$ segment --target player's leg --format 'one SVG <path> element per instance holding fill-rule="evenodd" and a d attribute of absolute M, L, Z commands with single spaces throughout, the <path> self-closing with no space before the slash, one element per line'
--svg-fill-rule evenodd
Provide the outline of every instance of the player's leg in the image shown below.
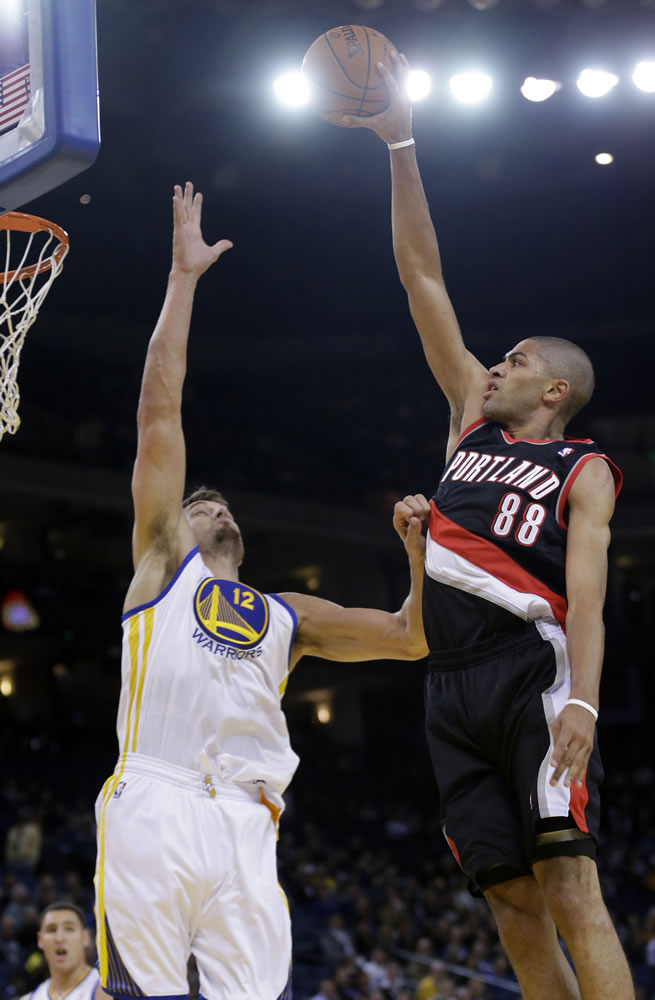
<path fill-rule="evenodd" d="M 532 874 L 491 886 L 484 894 L 493 912 L 500 938 L 517 976 L 525 1000 L 581 1000 L 575 975 L 560 946 L 555 925 L 547 906 L 541 887 Z"/>
<path fill-rule="evenodd" d="M 192 945 L 198 967 L 201 998 L 212 1000 L 228 997 L 232 1000 L 275 1000 L 290 997 L 291 929 L 287 900 L 277 881 L 276 832 L 269 810 L 260 802 L 244 798 L 244 800 L 218 796 L 206 802 L 202 823 L 207 849 L 205 853 L 207 867 L 203 901 Z"/>
<path fill-rule="evenodd" d="M 534 863 L 533 870 L 553 919 L 573 958 L 583 1000 L 634 1000 L 634 987 L 623 949 L 602 898 L 595 861 L 587 856 L 550 857 Z"/>
<path fill-rule="evenodd" d="M 525 664 L 525 678 L 535 680 L 534 694 L 526 700 L 512 720 L 511 733 L 513 751 L 507 756 L 525 833 L 525 849 L 551 915 L 572 956 L 583 1000 L 609 998 L 623 1000 L 634 996 L 626 961 L 601 896 L 595 862 L 600 812 L 600 788 L 603 772 L 597 740 L 590 758 L 583 788 L 567 788 L 562 780 L 555 786 L 551 785 L 552 724 L 570 694 L 570 673 L 565 636 L 557 626 L 540 623 L 539 629 L 544 641 Z M 615 979 L 606 974 L 610 964 L 614 968 Z"/>
<path fill-rule="evenodd" d="M 161 997 L 186 999 L 188 995 L 186 972 L 190 936 L 188 928 L 193 889 L 192 857 L 185 847 L 191 808 L 183 799 L 184 791 L 146 776 L 125 771 L 120 779 L 110 779 L 99 798 L 96 809 L 98 828 L 98 855 L 95 881 L 97 938 L 100 977 L 103 990 L 115 997 Z M 153 851 L 153 838 L 156 834 L 158 848 Z"/>
<path fill-rule="evenodd" d="M 576 1000 L 580 996 L 573 973 L 558 942 L 555 926 L 546 906 L 542 892 L 530 870 L 521 813 L 512 781 L 511 755 L 517 750 L 512 731 L 526 685 L 521 671 L 543 643 L 535 628 L 501 645 L 486 663 L 458 671 L 431 671 L 426 681 L 426 732 L 438 786 L 445 831 L 460 865 L 485 895 L 493 911 L 503 943 L 523 990 L 523 995 L 530 1000 Z M 524 795 L 528 803 L 529 787 Z"/>

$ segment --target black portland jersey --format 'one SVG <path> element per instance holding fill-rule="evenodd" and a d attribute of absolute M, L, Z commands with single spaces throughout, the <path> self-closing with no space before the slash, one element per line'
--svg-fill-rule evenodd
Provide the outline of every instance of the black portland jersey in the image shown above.
<path fill-rule="evenodd" d="M 617 495 L 621 486 L 622 474 L 593 441 L 570 439 L 551 441 L 515 440 L 497 424 L 482 419 L 463 432 L 448 463 L 431 504 L 432 509 L 426 547 L 426 573 L 423 601 L 423 615 L 428 644 L 432 651 L 459 649 L 523 627 L 526 620 L 546 619 L 564 625 L 567 608 L 565 578 L 567 497 L 575 479 L 588 460 L 599 456 L 607 461 L 615 479 Z"/>

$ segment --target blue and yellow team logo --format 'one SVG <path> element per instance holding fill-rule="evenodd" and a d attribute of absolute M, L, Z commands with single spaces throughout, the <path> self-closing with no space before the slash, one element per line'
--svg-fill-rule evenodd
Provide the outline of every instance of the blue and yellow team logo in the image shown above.
<path fill-rule="evenodd" d="M 236 581 L 207 578 L 199 586 L 194 597 L 194 610 L 197 621 L 206 634 L 215 640 L 238 648 L 247 649 L 257 644 L 265 635 L 269 622 L 269 610 L 266 600 L 259 592 Z"/>

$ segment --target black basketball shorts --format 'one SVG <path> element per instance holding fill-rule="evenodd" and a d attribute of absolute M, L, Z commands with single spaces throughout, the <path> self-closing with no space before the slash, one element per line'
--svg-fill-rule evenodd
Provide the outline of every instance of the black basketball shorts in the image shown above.
<path fill-rule="evenodd" d="M 532 863 L 549 857 L 579 855 L 595 858 L 600 808 L 599 786 L 604 776 L 596 737 L 582 788 L 565 786 L 563 777 L 554 788 L 550 785 L 552 748 L 551 727 L 570 694 L 570 672 L 565 635 L 557 624 L 540 621 L 498 640 L 490 640 L 469 649 L 430 655 L 425 685 L 426 734 L 438 788 L 442 829 L 461 868 L 483 892 L 493 885 L 530 873 Z"/>

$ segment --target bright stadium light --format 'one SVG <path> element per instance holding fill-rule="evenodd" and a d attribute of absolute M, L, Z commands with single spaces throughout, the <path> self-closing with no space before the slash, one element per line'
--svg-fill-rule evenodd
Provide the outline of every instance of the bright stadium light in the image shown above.
<path fill-rule="evenodd" d="M 602 152 L 595 155 L 595 162 L 600 165 L 609 165 L 614 162 L 614 158 L 612 154 L 606 152 Z"/>
<path fill-rule="evenodd" d="M 641 61 L 636 66 L 632 76 L 632 79 L 636 87 L 645 92 L 650 93 L 655 93 L 655 61 Z"/>
<path fill-rule="evenodd" d="M 524 81 L 520 89 L 524 98 L 533 102 L 541 102 L 546 100 L 561 88 L 561 84 L 555 81 L 548 79 L 543 79 L 532 77 L 527 77 Z"/>
<path fill-rule="evenodd" d="M 456 74 L 450 78 L 449 85 L 452 94 L 460 103 L 473 104 L 480 103 L 488 97 L 493 85 L 492 79 L 488 74 L 478 71 L 470 71 L 464 73 Z"/>
<path fill-rule="evenodd" d="M 290 107 L 299 107 L 305 105 L 309 102 L 310 94 L 310 90 L 308 82 L 301 72 L 296 71 L 294 72 L 288 72 L 278 77 L 273 84 L 273 89 L 278 100 L 283 104 Z"/>
<path fill-rule="evenodd" d="M 606 95 L 615 87 L 619 80 L 617 75 L 601 70 L 588 68 L 583 70 L 578 78 L 577 83 L 578 88 L 583 95 L 592 98 L 598 98 Z"/>
<path fill-rule="evenodd" d="M 422 70 L 411 70 L 406 83 L 406 90 L 409 97 L 412 102 L 416 102 L 422 100 L 430 94 L 432 87 L 432 81 L 430 75 L 426 72 Z"/>

